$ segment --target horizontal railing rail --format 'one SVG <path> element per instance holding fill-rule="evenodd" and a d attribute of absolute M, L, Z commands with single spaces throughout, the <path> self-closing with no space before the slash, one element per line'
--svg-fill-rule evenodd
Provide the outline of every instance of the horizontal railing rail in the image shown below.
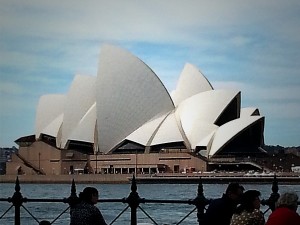
<path fill-rule="evenodd" d="M 153 204 L 181 204 L 192 205 L 195 207 L 181 218 L 176 224 L 180 224 L 193 213 L 197 212 L 197 221 L 199 225 L 201 225 L 206 208 L 212 199 L 207 199 L 204 195 L 202 182 L 200 177 L 197 192 L 195 199 L 179 200 L 149 199 L 140 197 L 137 191 L 137 185 L 134 175 L 131 182 L 131 191 L 128 196 L 120 199 L 99 199 L 98 202 L 105 203 L 120 203 L 127 204 L 125 208 L 109 223 L 114 224 L 120 217 L 123 214 L 128 210 L 130 210 L 130 225 L 137 225 L 137 210 L 140 210 L 153 224 L 158 224 L 155 220 L 141 205 L 146 203 Z M 0 198 L 0 202 L 7 202 L 13 204 L 8 209 L 3 212 L 0 212 L 0 223 L 7 213 L 14 208 L 14 225 L 21 225 L 21 208 L 27 212 L 37 224 L 43 224 L 30 210 L 26 208 L 24 203 L 62 203 L 67 204 L 67 207 L 55 217 L 52 221 L 48 221 L 48 224 L 52 224 L 59 219 L 62 215 L 66 213 L 79 202 L 79 199 L 76 192 L 76 187 L 74 178 L 71 185 L 71 193 L 69 197 L 56 199 L 52 198 L 27 198 L 22 196 L 18 177 L 17 176 L 15 186 L 15 191 L 12 197 L 4 198 Z M 264 212 L 264 214 L 270 210 L 275 210 L 275 204 L 279 197 L 278 181 L 275 174 L 272 184 L 271 193 L 269 198 L 261 200 L 261 204 L 268 207 Z M 300 205 L 299 201 L 297 205 Z"/>

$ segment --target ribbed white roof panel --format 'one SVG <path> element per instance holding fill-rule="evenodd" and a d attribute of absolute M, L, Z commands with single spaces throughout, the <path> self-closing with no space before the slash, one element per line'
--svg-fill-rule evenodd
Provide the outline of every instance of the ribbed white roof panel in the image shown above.
<path fill-rule="evenodd" d="M 151 69 L 139 59 L 128 52 L 115 46 L 105 45 L 101 50 L 99 67 L 97 79 L 97 115 L 98 137 L 99 147 L 101 151 L 107 153 L 121 141 L 134 131 L 152 118 L 158 115 L 162 115 L 174 109 L 174 106 L 169 94 L 159 79 Z"/>
<path fill-rule="evenodd" d="M 176 112 L 179 116 L 184 130 L 187 135 L 192 134 L 195 129 L 193 129 L 195 125 L 199 125 L 194 121 L 204 121 L 208 124 L 214 124 L 218 118 L 227 106 L 239 93 L 239 91 L 225 90 L 214 90 L 200 93 L 189 98 L 180 104 Z"/>
<path fill-rule="evenodd" d="M 207 149 L 202 149 L 198 152 L 203 156 L 208 157 L 208 153 L 211 148 L 211 146 L 215 132 L 217 131 L 215 130 L 209 134 L 205 137 L 198 143 L 197 142 L 196 147 L 204 147 Z"/>
<path fill-rule="evenodd" d="M 59 133 L 59 128 L 61 127 L 63 120 L 63 114 L 61 114 L 56 118 L 49 124 L 48 125 L 47 127 L 43 129 L 41 133 L 49 135 L 55 137 L 57 137 L 58 131 Z"/>
<path fill-rule="evenodd" d="M 190 132 L 186 132 L 186 135 L 190 143 L 192 149 L 195 149 L 198 143 L 199 144 L 200 142 L 204 143 L 208 141 L 208 142 L 211 140 L 207 140 L 208 135 L 210 138 L 214 132 L 218 129 L 218 126 L 210 123 L 206 123 L 205 121 L 195 120 L 192 129 L 190 129 Z"/>
<path fill-rule="evenodd" d="M 94 138 L 96 122 L 96 104 L 95 102 L 81 119 L 77 125 L 72 132 L 72 133 L 69 137 L 70 140 L 82 141 L 87 142 L 94 143 L 95 138 Z"/>
<path fill-rule="evenodd" d="M 36 114 L 35 133 L 36 138 L 39 138 L 40 134 L 42 133 L 56 137 L 58 130 L 56 130 L 56 126 L 54 126 L 56 118 L 63 113 L 64 106 L 66 102 L 66 96 L 64 95 L 54 94 L 52 95 L 45 95 L 40 97 L 38 105 Z"/>
<path fill-rule="evenodd" d="M 237 119 L 236 119 L 225 124 L 220 127 L 215 134 L 210 151 L 209 152 L 209 156 L 212 156 L 222 149 L 223 146 L 231 140 L 238 134 L 244 130 L 258 121 L 264 118 L 265 117 L 259 116 L 252 116 L 248 117 L 245 117 Z"/>
<path fill-rule="evenodd" d="M 211 144 L 213 140 L 214 135 L 217 129 L 214 129 L 214 130 L 201 140 L 200 141 L 200 142 L 196 144 L 196 148 L 197 146 L 201 147 L 200 146 L 202 147 L 204 146 L 208 149 L 212 148 L 211 147 Z"/>
<path fill-rule="evenodd" d="M 151 143 L 151 146 L 161 144 L 167 143 L 180 142 L 184 141 L 184 140 L 178 126 L 174 113 L 172 113 L 167 116 L 167 117 L 163 122 L 159 128 L 153 139 Z"/>
<path fill-rule="evenodd" d="M 62 129 L 62 135 L 61 139 L 59 143 L 61 148 L 65 148 L 65 146 L 75 128 L 77 127 L 82 118 L 90 108 L 95 102 L 95 89 L 96 77 L 91 76 L 87 76 L 77 75 L 74 79 L 67 95 L 67 101 L 65 105 L 63 122 Z M 85 136 L 84 132 L 82 132 L 83 137 L 78 139 L 83 139 Z"/>
<path fill-rule="evenodd" d="M 140 127 L 135 131 L 125 138 L 126 139 L 140 144 L 146 146 L 146 145 L 151 137 L 164 119 L 165 119 L 166 115 L 166 114 L 158 118 L 152 120 L 146 123 Z"/>
<path fill-rule="evenodd" d="M 203 92 L 193 96 L 187 99 L 181 103 L 178 107 L 176 111 L 178 114 L 181 121 L 182 127 L 191 145 L 191 148 L 194 149 L 197 145 L 200 142 L 210 134 L 215 131 L 219 127 L 214 124 L 218 118 L 222 113 L 227 106 L 239 93 L 239 91 L 225 90 L 213 90 L 211 91 Z"/>
<path fill-rule="evenodd" d="M 172 95 L 174 102 L 175 106 L 179 105 L 181 102 L 190 97 L 201 92 L 203 92 L 213 90 L 212 86 L 203 74 L 194 66 L 188 63 L 186 63 L 182 72 L 179 78 L 175 92 Z"/>

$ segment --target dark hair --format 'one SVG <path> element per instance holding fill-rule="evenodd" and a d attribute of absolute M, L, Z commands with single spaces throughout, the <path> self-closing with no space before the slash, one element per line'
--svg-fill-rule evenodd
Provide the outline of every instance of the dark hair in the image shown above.
<path fill-rule="evenodd" d="M 244 187 L 242 186 L 238 183 L 230 183 L 227 188 L 225 193 L 227 194 L 232 193 L 238 193 L 239 189 L 240 190 L 244 191 Z"/>
<path fill-rule="evenodd" d="M 91 202 L 92 196 L 97 195 L 98 195 L 98 190 L 96 188 L 92 187 L 86 187 L 81 193 L 80 191 L 79 198 L 80 200 L 88 203 L 93 203 Z"/>
<path fill-rule="evenodd" d="M 255 190 L 248 190 L 242 195 L 241 199 L 240 204 L 237 208 L 235 213 L 238 214 L 245 210 L 249 212 L 252 212 L 254 210 L 254 206 L 253 203 L 256 199 L 256 198 L 260 196 L 262 194 L 259 191 Z"/>

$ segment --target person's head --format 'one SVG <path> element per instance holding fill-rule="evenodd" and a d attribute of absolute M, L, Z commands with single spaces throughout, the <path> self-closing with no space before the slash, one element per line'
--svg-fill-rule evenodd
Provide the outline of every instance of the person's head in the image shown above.
<path fill-rule="evenodd" d="M 99 194 L 98 195 L 98 190 L 96 188 L 92 187 L 87 187 L 85 188 L 84 188 L 83 192 L 80 192 L 79 196 L 80 200 L 86 202 L 90 204 L 96 204 L 98 200 Z"/>
<path fill-rule="evenodd" d="M 244 189 L 245 188 L 238 183 L 230 183 L 227 188 L 225 193 L 231 200 L 235 202 L 239 202 L 241 196 L 242 196 Z"/>
<path fill-rule="evenodd" d="M 278 200 L 276 204 L 276 207 L 285 207 L 296 211 L 298 206 L 297 201 L 298 203 L 298 197 L 296 193 L 292 192 L 288 192 L 283 194 L 282 194 Z"/>
<path fill-rule="evenodd" d="M 251 212 L 255 209 L 259 209 L 260 207 L 260 198 L 259 198 L 261 194 L 259 191 L 255 190 L 248 190 L 242 195 L 240 203 L 240 208 L 241 206 L 242 210 L 247 210 L 245 211 Z"/>

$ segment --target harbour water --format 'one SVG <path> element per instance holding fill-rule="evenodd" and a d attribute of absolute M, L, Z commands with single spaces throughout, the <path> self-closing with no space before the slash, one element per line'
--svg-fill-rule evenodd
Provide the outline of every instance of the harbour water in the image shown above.
<path fill-rule="evenodd" d="M 138 184 L 138 193 L 141 198 L 153 199 L 176 200 L 186 200 L 195 198 L 197 194 L 198 184 Z M 187 214 L 194 209 L 194 206 L 183 204 L 160 204 L 148 203 L 139 205 L 158 223 L 164 225 L 177 223 Z M 21 184 L 21 192 L 23 197 L 32 198 L 52 198 L 56 199 L 69 197 L 70 193 L 71 185 L 65 184 Z M 47 220 L 52 221 L 69 206 L 63 203 L 24 203 L 25 208 L 39 220 Z M 100 198 L 105 199 L 120 199 L 128 196 L 130 192 L 130 184 L 92 184 L 88 186 L 95 186 L 100 192 Z M 108 224 L 124 209 L 128 206 L 122 203 L 99 203 L 97 204 Z M 205 198 L 215 198 L 220 197 L 226 188 L 227 184 L 203 184 Z M 245 190 L 252 189 L 260 190 L 262 199 L 267 199 L 271 193 L 271 184 L 244 184 Z M 4 198 L 11 197 L 14 192 L 14 183 L 0 183 L 0 198 Z M 24 208 L 21 208 L 21 224 L 28 225 L 36 225 L 38 224 L 29 214 Z M 279 193 L 290 191 L 295 191 L 300 197 L 300 184 L 298 185 L 279 185 Z M 0 220 L 0 224 L 10 225 L 14 223 L 14 207 Z M 119 225 L 130 224 L 130 207 L 114 224 Z M 68 211 L 52 224 L 57 225 L 69 225 L 69 211 Z M 138 209 L 138 224 L 153 224 L 143 212 Z M 196 210 L 185 220 L 180 224 L 197 224 Z M 0 217 L 11 205 L 11 203 L 4 202 L 0 202 Z M 87 186 L 87 184 L 76 184 L 77 194 Z M 268 208 L 262 206 L 262 212 Z M 269 210 L 265 215 L 266 219 L 270 212 Z M 300 210 L 298 206 L 298 214 Z"/>

